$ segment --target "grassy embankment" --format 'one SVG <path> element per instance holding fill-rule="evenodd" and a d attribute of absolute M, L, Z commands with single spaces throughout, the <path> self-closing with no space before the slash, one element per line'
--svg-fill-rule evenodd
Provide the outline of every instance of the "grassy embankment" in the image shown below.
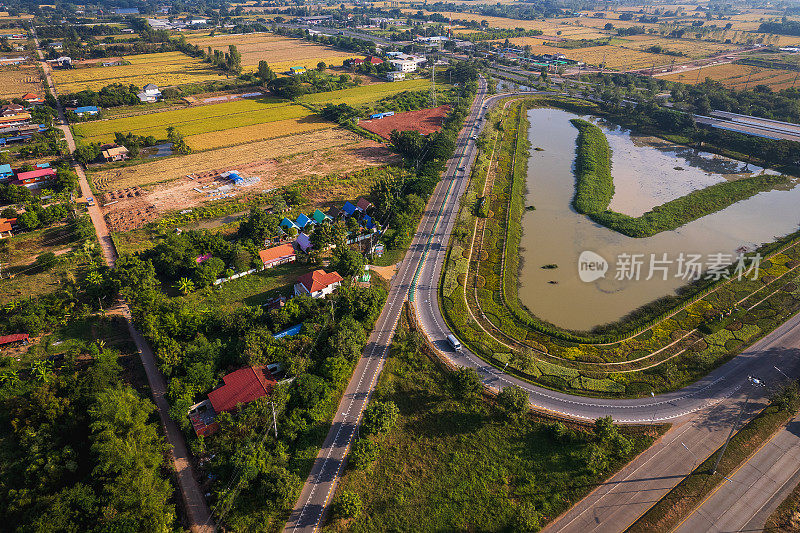
<path fill-rule="evenodd" d="M 375 449 L 374 462 L 352 461 L 340 485 L 339 496 L 344 492 L 356 495 L 363 502 L 360 514 L 352 520 L 333 519 L 326 527 L 327 531 L 371 532 L 376 531 L 535 531 L 566 509 L 653 442 L 661 428 L 619 428 L 620 438 L 602 438 L 589 427 L 561 423 L 529 414 L 514 416 L 506 414 L 496 401 L 478 396 L 466 397 L 458 395 L 454 374 L 445 372 L 427 356 L 422 341 L 403 324 L 395 338 L 390 356 L 371 402 L 394 402 L 399 409 L 399 418 L 394 428 L 382 436 L 361 437 L 360 441 L 369 440 Z"/>
<path fill-rule="evenodd" d="M 691 193 L 656 207 L 639 217 L 633 217 L 607 209 L 615 191 L 611 172 L 611 150 L 601 128 L 583 119 L 572 119 L 571 123 L 579 130 L 576 153 L 576 192 L 573 203 L 576 210 L 589 216 L 592 220 L 630 237 L 648 237 L 664 231 L 673 230 L 689 222 L 720 210 L 763 191 L 787 184 L 790 178 L 782 175 L 757 175 L 733 181 L 725 181 Z"/>
<path fill-rule="evenodd" d="M 655 504 L 632 525 L 627 529 L 625 533 L 645 533 L 655 531 L 671 531 L 700 504 L 711 493 L 753 455 L 778 429 L 795 416 L 800 404 L 796 384 L 774 398 L 771 404 L 737 432 L 732 438 L 719 464 L 716 475 L 711 472 L 721 450 L 718 450 L 702 463 L 687 477 Z"/>

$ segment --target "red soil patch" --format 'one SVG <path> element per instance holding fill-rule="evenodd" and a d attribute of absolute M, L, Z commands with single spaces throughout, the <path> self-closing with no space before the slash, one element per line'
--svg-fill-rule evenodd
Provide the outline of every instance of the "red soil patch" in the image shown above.
<path fill-rule="evenodd" d="M 396 130 L 400 131 L 415 130 L 424 135 L 438 131 L 441 128 L 443 121 L 451 107 L 445 105 L 434 108 L 398 113 L 392 116 L 379 119 L 365 120 L 359 121 L 358 125 L 369 131 L 374 133 L 388 140 L 392 130 Z"/>

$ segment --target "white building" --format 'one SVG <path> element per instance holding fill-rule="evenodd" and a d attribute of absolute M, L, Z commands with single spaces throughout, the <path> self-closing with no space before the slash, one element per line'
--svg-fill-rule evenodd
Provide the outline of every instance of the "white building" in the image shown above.
<path fill-rule="evenodd" d="M 386 79 L 391 82 L 397 81 L 401 81 L 405 79 L 405 73 L 403 72 L 391 71 L 386 73 Z"/>
<path fill-rule="evenodd" d="M 393 66 L 395 71 L 404 73 L 409 72 L 413 72 L 417 70 L 417 63 L 412 60 L 390 60 L 390 62 Z"/>
<path fill-rule="evenodd" d="M 158 86 L 154 84 L 150 83 L 143 87 L 143 91 L 137 94 L 141 102 L 146 103 L 152 103 L 157 101 L 162 95 L 160 90 Z"/>

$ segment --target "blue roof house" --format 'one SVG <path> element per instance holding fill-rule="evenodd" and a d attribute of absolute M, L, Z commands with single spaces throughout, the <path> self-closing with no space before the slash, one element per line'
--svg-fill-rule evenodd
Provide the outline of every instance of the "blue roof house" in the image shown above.
<path fill-rule="evenodd" d="M 311 219 L 304 214 L 301 213 L 297 218 L 296 220 L 296 224 L 299 228 L 303 229 L 304 228 L 310 223 L 311 223 Z"/>
<path fill-rule="evenodd" d="M 286 217 L 285 216 L 279 224 L 279 226 L 283 227 L 287 229 L 291 229 L 292 227 L 297 228 L 299 227 L 293 222 L 293 221 Z"/>
<path fill-rule="evenodd" d="M 296 242 L 299 247 L 303 252 L 307 252 L 312 246 L 310 239 L 306 234 L 300 233 L 297 237 Z"/>
<path fill-rule="evenodd" d="M 9 178 L 13 177 L 13 171 L 10 165 L 11 164 L 0 164 L 0 180 L 8 179 Z"/>
<path fill-rule="evenodd" d="M 356 209 L 355 204 L 354 206 L 351 202 L 347 201 L 344 205 L 342 209 L 346 216 L 351 216 L 355 213 Z"/>
<path fill-rule="evenodd" d="M 85 115 L 97 115 L 99 111 L 98 107 L 94 106 L 84 106 L 78 107 L 74 110 L 74 113 L 80 116 Z"/>
<path fill-rule="evenodd" d="M 375 223 L 374 222 L 369 215 L 365 215 L 363 219 L 364 227 L 371 230 L 375 227 Z"/>

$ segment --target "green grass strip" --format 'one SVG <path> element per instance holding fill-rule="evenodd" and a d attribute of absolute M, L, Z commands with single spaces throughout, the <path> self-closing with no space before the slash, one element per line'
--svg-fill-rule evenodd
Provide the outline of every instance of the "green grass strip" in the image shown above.
<path fill-rule="evenodd" d="M 577 143 L 575 171 L 576 177 L 576 190 L 573 202 L 575 209 L 581 214 L 593 214 L 602 213 L 607 210 L 615 191 L 611 170 L 611 159 L 612 153 L 605 135 L 599 127 L 585 120 L 579 119 L 569 120 L 579 131 Z"/>

